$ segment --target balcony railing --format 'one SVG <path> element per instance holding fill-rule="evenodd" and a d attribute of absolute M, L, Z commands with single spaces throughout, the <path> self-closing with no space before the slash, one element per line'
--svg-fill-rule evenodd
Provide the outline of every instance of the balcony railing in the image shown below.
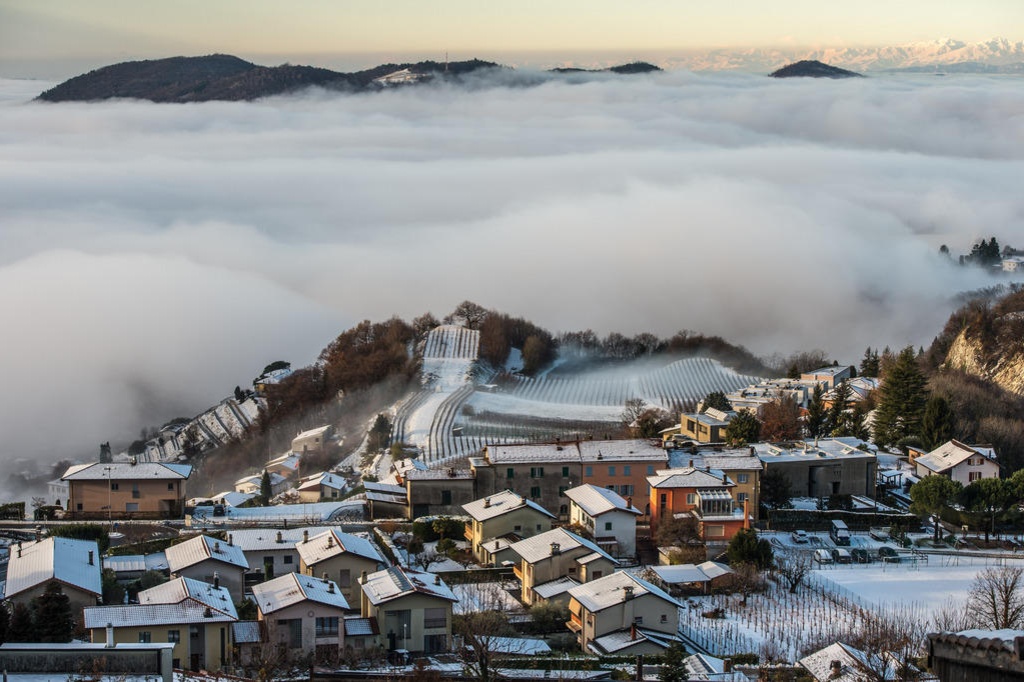
<path fill-rule="evenodd" d="M 523 572 L 520 565 L 515 565 L 513 568 L 513 572 L 516 578 L 523 582 L 524 577 Z"/>

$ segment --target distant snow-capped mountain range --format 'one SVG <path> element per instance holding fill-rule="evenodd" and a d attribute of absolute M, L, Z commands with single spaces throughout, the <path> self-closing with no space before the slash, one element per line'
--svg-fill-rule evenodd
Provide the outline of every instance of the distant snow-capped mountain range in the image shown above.
<path fill-rule="evenodd" d="M 874 71 L 959 66 L 961 70 L 1018 70 L 1024 62 L 1024 41 L 1014 42 L 1001 37 L 974 44 L 946 38 L 898 46 L 808 49 L 760 48 L 740 50 L 727 48 L 666 57 L 661 65 L 670 69 L 683 69 L 697 71 L 737 70 L 744 71 L 769 71 L 799 60 L 816 60 L 832 65 L 857 71 Z"/>

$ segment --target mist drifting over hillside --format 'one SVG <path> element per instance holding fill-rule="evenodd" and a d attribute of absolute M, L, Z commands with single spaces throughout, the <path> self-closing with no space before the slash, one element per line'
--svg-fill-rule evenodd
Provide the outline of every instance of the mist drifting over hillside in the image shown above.
<path fill-rule="evenodd" d="M 1024 118 L 1024 93 L 1015 79 L 886 77 L 834 82 L 672 73 L 654 76 L 559 79 L 535 74 L 536 87 L 420 87 L 356 96 L 313 92 L 249 103 L 165 105 L 126 101 L 53 105 L 26 101 L 50 84 L 0 80 L 0 314 L 5 323 L 6 389 L 0 399 L 0 457 L 88 454 L 100 440 L 134 437 L 140 427 L 201 410 L 278 358 L 303 364 L 353 320 L 446 313 L 464 298 L 558 329 L 668 333 L 684 328 L 723 336 L 762 354 L 820 347 L 842 361 L 855 362 L 867 345 L 927 344 L 949 314 L 952 293 L 991 284 L 980 272 L 948 266 L 936 253 L 943 242 L 958 254 L 983 235 L 1024 246 Z"/>

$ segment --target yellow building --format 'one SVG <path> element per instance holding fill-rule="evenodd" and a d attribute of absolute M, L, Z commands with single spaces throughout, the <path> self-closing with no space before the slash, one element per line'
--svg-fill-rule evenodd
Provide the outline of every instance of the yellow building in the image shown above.
<path fill-rule="evenodd" d="M 331 528 L 318 535 L 311 537 L 308 531 L 303 531 L 303 540 L 295 545 L 300 561 L 300 574 L 329 579 L 335 581 L 348 603 L 354 605 L 359 603 L 361 594 L 357 580 L 360 575 L 377 571 L 386 563 L 369 540 Z"/>
<path fill-rule="evenodd" d="M 69 467 L 61 479 L 69 484 L 67 513 L 73 518 L 87 519 L 164 518 L 183 518 L 186 495 L 185 484 L 192 471 L 191 465 L 155 463 L 137 463 L 134 459 L 129 462 L 105 463 L 93 463 Z"/>
<path fill-rule="evenodd" d="M 471 519 L 466 525 L 465 538 L 470 541 L 473 555 L 480 564 L 497 564 L 511 556 L 511 543 L 551 530 L 555 516 L 535 502 L 527 500 L 509 489 L 463 505 L 463 509 Z"/>
<path fill-rule="evenodd" d="M 514 570 L 521 583 L 521 599 L 528 605 L 541 602 L 567 603 L 569 588 L 610 574 L 619 563 L 594 543 L 562 528 L 555 529 L 514 543 L 511 548 L 521 559 Z"/>
<path fill-rule="evenodd" d="M 610 575 L 570 590 L 570 620 L 566 626 L 576 634 L 583 652 L 605 655 L 662 654 L 669 644 L 677 639 L 679 603 L 658 587 L 629 573 L 617 572 Z"/>
<path fill-rule="evenodd" d="M 452 605 L 459 600 L 452 591 L 436 574 L 395 566 L 360 578 L 362 591 L 361 604 L 361 617 L 374 619 L 379 625 L 383 644 L 389 650 L 404 649 L 410 652 L 437 653 L 448 651 L 451 645 Z"/>
<path fill-rule="evenodd" d="M 264 625 L 268 643 L 282 647 L 292 656 L 315 654 L 318 661 L 330 661 L 342 650 L 344 643 L 344 616 L 350 606 L 334 581 L 289 573 L 272 580 L 253 586 L 253 595 L 259 610 L 259 619 Z"/>

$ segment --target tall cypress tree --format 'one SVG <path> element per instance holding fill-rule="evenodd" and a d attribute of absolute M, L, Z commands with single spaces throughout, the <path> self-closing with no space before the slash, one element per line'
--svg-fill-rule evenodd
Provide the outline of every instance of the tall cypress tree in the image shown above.
<path fill-rule="evenodd" d="M 10 619 L 8 641 L 15 642 L 32 642 L 37 641 L 31 609 L 24 602 L 16 602 L 13 607 Z"/>
<path fill-rule="evenodd" d="M 926 403 L 922 417 L 921 432 L 922 445 L 929 450 L 934 449 L 953 438 L 954 432 L 954 415 L 946 399 L 941 396 L 932 396 Z"/>
<path fill-rule="evenodd" d="M 883 446 L 893 445 L 910 436 L 920 436 L 923 415 L 928 396 L 925 377 L 918 364 L 913 346 L 908 346 L 900 352 L 887 372 L 879 391 L 880 396 L 874 420 L 874 436 L 876 444 Z"/>
<path fill-rule="evenodd" d="M 43 594 L 33 599 L 32 603 L 37 641 L 42 642 L 67 642 L 71 641 L 74 626 L 71 606 L 68 596 L 64 594 L 59 583 L 52 579 L 47 585 Z"/>
<path fill-rule="evenodd" d="M 270 504 L 270 501 L 273 496 L 271 480 L 268 471 L 264 468 L 261 479 L 259 496 L 260 506 L 266 506 Z"/>
<path fill-rule="evenodd" d="M 805 424 L 810 438 L 815 438 L 824 434 L 827 423 L 827 416 L 823 398 L 824 391 L 821 383 L 814 386 L 811 399 L 808 406 L 808 413 Z"/>
<path fill-rule="evenodd" d="M 846 410 L 851 394 L 851 389 L 846 380 L 842 380 L 835 387 L 833 394 L 833 401 L 827 416 L 827 430 L 830 435 L 835 436 L 846 435 L 844 432 L 846 424 Z"/>

